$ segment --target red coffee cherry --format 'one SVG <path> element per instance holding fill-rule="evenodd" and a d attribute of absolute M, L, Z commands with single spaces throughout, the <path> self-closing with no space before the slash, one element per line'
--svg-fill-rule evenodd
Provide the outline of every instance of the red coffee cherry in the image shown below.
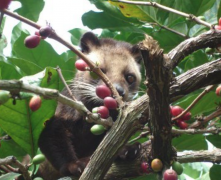
<path fill-rule="evenodd" d="M 221 86 L 218 86 L 216 89 L 216 94 L 217 96 L 221 96 Z"/>
<path fill-rule="evenodd" d="M 93 113 L 97 113 L 101 115 L 99 116 L 104 119 L 108 118 L 109 116 L 109 110 L 104 106 L 99 106 L 101 107 L 97 107 L 92 110 Z"/>
<path fill-rule="evenodd" d="M 82 71 L 86 71 L 88 67 L 87 63 L 83 60 L 81 59 L 80 59 L 75 62 L 75 66 L 78 70 Z"/>
<path fill-rule="evenodd" d="M 97 96 L 101 98 L 102 99 L 104 99 L 106 97 L 111 96 L 111 92 L 109 88 L 105 85 L 100 85 L 96 87 L 96 92 Z"/>
<path fill-rule="evenodd" d="M 29 35 L 31 36 L 27 36 L 24 41 L 25 46 L 28 48 L 34 48 L 38 46 L 40 42 L 41 38 L 40 36 L 34 35 Z"/>
<path fill-rule="evenodd" d="M 191 113 L 189 112 L 187 112 L 181 119 L 185 121 L 192 119 L 191 118 Z"/>
<path fill-rule="evenodd" d="M 163 179 L 166 180 L 177 180 L 178 178 L 177 174 L 174 170 L 170 169 L 168 169 L 164 172 L 163 177 Z"/>
<path fill-rule="evenodd" d="M 148 174 L 149 172 L 150 174 L 149 168 L 149 164 L 146 162 L 142 162 L 141 165 L 141 171 Z"/>
<path fill-rule="evenodd" d="M 30 109 L 33 111 L 37 111 L 41 106 L 41 101 L 42 103 L 40 96 L 33 96 L 30 101 L 29 104 Z"/>
<path fill-rule="evenodd" d="M 9 4 L 10 6 L 11 0 L 0 0 L 0 9 L 3 9 L 8 8 Z"/>
<path fill-rule="evenodd" d="M 177 122 L 177 126 L 181 128 L 179 129 L 187 129 L 188 128 L 188 124 L 185 122 L 181 120 L 178 120 Z"/>
<path fill-rule="evenodd" d="M 176 117 L 177 116 L 183 112 L 183 109 L 179 106 L 172 106 L 171 108 L 171 112 L 172 116 Z"/>
<path fill-rule="evenodd" d="M 110 97 L 106 97 L 105 99 L 104 97 L 104 106 L 108 108 L 109 109 L 116 109 L 117 107 L 117 102 L 114 98 Z"/>

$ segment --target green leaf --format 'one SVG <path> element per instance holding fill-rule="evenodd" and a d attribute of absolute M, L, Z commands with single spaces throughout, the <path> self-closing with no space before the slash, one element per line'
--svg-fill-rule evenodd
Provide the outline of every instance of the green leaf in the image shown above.
<path fill-rule="evenodd" d="M 56 107 L 57 102 L 53 100 L 43 99 L 42 97 L 42 104 L 39 110 L 32 112 L 29 108 L 29 99 L 17 100 L 15 106 L 10 99 L 6 104 L 0 106 L 0 127 L 20 146 L 25 152 L 33 157 L 36 154 L 38 146 L 37 145 L 38 138 L 44 126 L 44 122 L 49 119 L 54 114 Z M 27 83 L 34 85 L 39 85 L 39 84 L 43 87 L 59 89 L 59 79 L 57 74 L 55 70 L 51 68 L 47 68 L 44 72 L 39 73 L 34 76 L 24 77 L 23 80 L 26 84 Z"/>
<path fill-rule="evenodd" d="M 217 148 L 221 148 L 221 136 L 219 135 L 209 135 L 205 137 L 207 138 L 206 139 L 210 142 Z"/>
<path fill-rule="evenodd" d="M 6 61 L 5 62 L 5 58 L 1 56 L 0 57 L 0 79 L 8 80 L 13 79 L 20 79 L 22 76 L 21 72 L 19 72 L 19 71 L 18 68 L 17 70 L 15 66 Z"/>
<path fill-rule="evenodd" d="M 182 135 L 178 137 L 174 138 L 173 137 L 172 143 L 178 151 L 191 150 L 204 150 L 202 149 L 206 150 L 207 148 L 207 144 L 204 136 L 200 134 L 198 135 Z"/>
<path fill-rule="evenodd" d="M 15 156 L 18 160 L 22 161 L 23 157 L 27 154 L 20 146 L 11 139 L 9 140 L 2 140 L 0 141 L 1 145 L 0 152 L 0 158 L 4 158 L 8 156 Z"/>
<path fill-rule="evenodd" d="M 104 12 L 99 12 L 89 11 L 82 16 L 82 20 L 84 25 L 89 27 L 90 29 L 94 29 L 99 28 L 113 30 L 122 31 L 126 31 L 140 33 L 144 33 L 144 32 L 140 30 L 140 29 L 125 21 L 118 18 L 120 17 L 116 16 L 110 16 L 108 13 Z M 99 18 L 99 22 L 98 20 Z"/>
<path fill-rule="evenodd" d="M 8 173 L 4 175 L 0 176 L 0 180 L 13 180 L 22 174 L 11 172 L 9 173 Z"/>
<path fill-rule="evenodd" d="M 80 40 L 83 34 L 87 32 L 87 30 L 85 30 L 78 28 L 74 28 L 76 29 L 73 29 L 69 31 L 71 35 L 71 42 L 75 45 L 79 45 Z"/>
<path fill-rule="evenodd" d="M 206 174 L 207 171 L 208 173 L 209 167 L 208 168 L 207 164 L 203 163 L 183 163 L 182 166 L 184 167 L 184 171 L 183 174 L 185 174 L 194 179 L 202 178 L 202 175 Z"/>
<path fill-rule="evenodd" d="M 19 1 L 22 5 L 22 7 L 14 11 L 21 15 L 31 20 L 36 22 L 38 20 L 40 12 L 41 12 L 44 6 L 45 2 L 42 0 L 16 0 Z"/>
<path fill-rule="evenodd" d="M 221 165 L 213 165 L 211 168 L 209 173 L 211 180 L 216 180 L 220 179 L 221 175 Z"/>

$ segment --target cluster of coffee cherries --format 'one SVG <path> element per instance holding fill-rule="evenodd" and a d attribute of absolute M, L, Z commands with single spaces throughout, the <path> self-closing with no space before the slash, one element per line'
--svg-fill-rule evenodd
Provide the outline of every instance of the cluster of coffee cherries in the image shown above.
<path fill-rule="evenodd" d="M 181 175 L 183 172 L 183 166 L 179 163 L 180 162 L 174 161 L 171 166 L 171 169 L 167 169 L 164 173 L 163 176 L 163 180 L 176 180 L 178 179 L 178 175 Z M 163 167 L 163 164 L 161 160 L 157 158 L 151 161 L 150 166 L 148 162 L 142 162 L 141 165 L 141 171 L 146 174 L 148 174 L 152 172 L 158 172 L 162 171 Z"/>
<path fill-rule="evenodd" d="M 92 112 L 100 115 L 101 118 L 106 119 L 109 117 L 109 110 L 112 109 L 117 109 L 118 105 L 116 100 L 112 97 L 111 96 L 111 92 L 109 88 L 105 85 L 100 85 L 96 87 L 96 94 L 99 98 L 103 99 L 104 105 L 99 107 L 96 107 L 92 109 Z M 97 125 L 97 124 L 93 126 L 92 125 L 91 132 L 96 135 L 102 134 L 105 130 L 106 129 L 102 126 L 104 125 Z M 99 133 L 97 133 L 98 130 Z M 96 131 L 95 130 L 96 128 Z"/>
<path fill-rule="evenodd" d="M 35 35 L 30 35 L 25 38 L 24 43 L 26 47 L 31 49 L 37 47 L 39 44 L 41 39 L 44 39 L 50 36 L 53 31 L 53 30 L 50 25 L 46 25 L 46 26 L 40 28 L 38 32 L 37 30 L 35 33 Z"/>
<path fill-rule="evenodd" d="M 175 125 L 179 127 L 181 129 L 186 129 L 188 128 L 188 124 L 185 122 L 191 119 L 191 114 L 192 113 L 188 112 L 187 113 L 180 118 L 181 119 L 176 120 Z M 181 114 L 184 110 L 184 109 L 179 106 L 170 106 L 170 110 L 172 117 L 175 117 Z"/>
<path fill-rule="evenodd" d="M 96 107 L 92 109 L 92 112 L 98 114 L 101 118 L 106 119 L 109 117 L 109 110 L 112 109 L 117 109 L 118 105 L 116 100 L 112 97 L 111 96 L 111 90 L 105 85 L 100 85 L 96 87 L 96 94 L 99 98 L 103 99 L 104 105 L 99 107 Z M 75 67 L 80 71 L 90 71 L 90 69 L 88 65 L 84 60 L 80 59 L 78 59 L 75 63 Z M 101 125 L 95 124 L 97 125 L 92 126 L 91 131 L 93 134 L 98 135 L 102 134 L 105 130 L 105 128 Z M 90 72 L 90 74 L 94 79 L 95 75 L 93 72 Z"/>

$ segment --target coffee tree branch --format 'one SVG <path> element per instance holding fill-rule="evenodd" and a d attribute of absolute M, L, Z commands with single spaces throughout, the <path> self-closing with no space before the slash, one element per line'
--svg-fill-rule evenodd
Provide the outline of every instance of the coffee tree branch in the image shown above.
<path fill-rule="evenodd" d="M 56 90 L 34 86 L 27 84 L 23 83 L 22 81 L 16 80 L 9 80 L 11 81 L 5 80 L 0 80 L 0 89 L 9 91 L 12 93 L 18 94 L 20 92 L 29 92 L 37 94 L 42 96 L 46 98 L 54 99 L 63 104 L 65 104 L 77 110 L 81 113 L 86 116 L 87 115 L 89 119 L 89 122 L 96 122 L 94 123 L 105 125 L 103 126 L 108 127 L 112 126 L 113 122 L 111 118 L 105 119 L 105 120 L 100 118 L 89 111 L 81 102 L 72 100 L 72 99 L 65 96 L 61 94 Z"/>
<path fill-rule="evenodd" d="M 159 46 L 157 42 L 153 40 L 153 38 L 147 35 L 145 39 L 140 45 L 141 53 L 143 58 L 145 67 L 146 75 L 146 79 L 147 93 L 149 97 L 149 117 L 150 121 L 149 126 L 151 134 L 153 137 L 151 141 L 152 143 L 151 156 L 153 159 L 158 158 L 162 161 L 165 167 L 169 166 L 171 160 L 173 155 L 172 147 L 171 142 L 172 138 L 171 133 L 171 117 L 169 109 L 169 105 L 170 101 L 169 96 L 169 87 L 171 79 L 172 73 L 166 66 L 168 60 L 164 58 L 163 50 Z M 164 150 L 162 154 L 162 149 Z"/>
<path fill-rule="evenodd" d="M 171 60 L 171 67 L 174 68 L 175 68 L 182 59 L 187 56 L 194 52 L 194 51 L 208 47 L 214 48 L 218 46 L 220 44 L 221 38 L 221 31 L 214 29 L 216 30 L 211 30 L 204 33 L 196 37 L 190 38 L 184 41 L 177 46 L 168 53 L 168 55 Z"/>
<path fill-rule="evenodd" d="M 118 0 L 111 0 L 109 1 L 122 3 L 129 4 L 145 6 L 150 6 L 161 9 L 166 11 L 171 12 L 178 15 L 188 18 L 194 21 L 199 24 L 201 24 L 207 27 L 211 28 L 212 26 L 212 25 L 202 20 L 191 14 L 189 14 L 176 10 L 172 8 L 170 8 L 166 6 L 159 4 L 155 2 L 151 2 L 137 1 Z"/>
<path fill-rule="evenodd" d="M 27 168 L 14 157 L 12 156 L 10 156 L 3 159 L 0 159 L 0 165 L 14 165 L 19 168 L 19 169 L 23 176 L 25 180 L 31 180 L 31 177 L 30 176 Z"/>

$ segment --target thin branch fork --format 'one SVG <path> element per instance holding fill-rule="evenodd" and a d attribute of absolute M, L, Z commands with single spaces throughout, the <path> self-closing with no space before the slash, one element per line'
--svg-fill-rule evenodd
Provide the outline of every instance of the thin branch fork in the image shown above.
<path fill-rule="evenodd" d="M 11 164 L 14 165 L 19 168 L 19 169 L 23 175 L 24 179 L 27 180 L 31 180 L 31 178 L 29 174 L 28 169 L 13 156 L 10 156 L 3 159 L 0 159 L 0 165 L 7 165 Z"/>

